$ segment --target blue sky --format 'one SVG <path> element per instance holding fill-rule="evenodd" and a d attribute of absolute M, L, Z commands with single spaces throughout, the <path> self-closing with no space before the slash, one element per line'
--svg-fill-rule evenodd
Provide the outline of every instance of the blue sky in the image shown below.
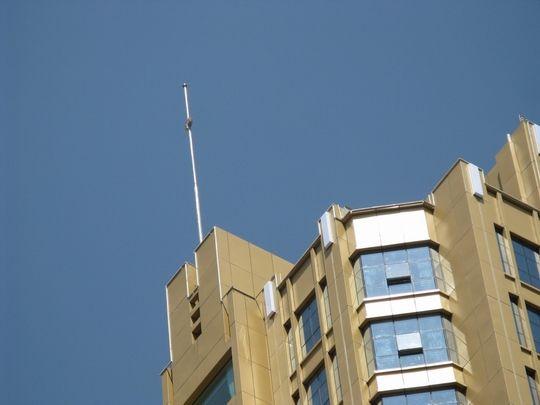
<path fill-rule="evenodd" d="M 1 262 L 5 284 L 0 285 L 2 360 L 0 388 L 8 404 L 158 404 L 161 400 L 159 372 L 168 359 L 164 285 L 181 263 L 192 258 L 196 235 L 188 144 L 182 128 L 184 117 L 181 82 L 190 82 L 204 229 L 216 224 L 294 262 L 316 234 L 316 220 L 332 201 L 354 207 L 421 199 L 459 156 L 487 169 L 521 114 L 540 122 L 540 1 L 313 1 L 277 2 L 249 1 L 5 1 L 0 4 L 0 74 Z"/>

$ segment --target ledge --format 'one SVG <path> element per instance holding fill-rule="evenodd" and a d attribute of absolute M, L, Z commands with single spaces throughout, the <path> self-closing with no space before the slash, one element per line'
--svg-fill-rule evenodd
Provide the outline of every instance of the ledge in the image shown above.
<path fill-rule="evenodd" d="M 300 362 L 300 366 L 302 367 L 306 366 L 305 365 L 313 355 L 322 345 L 322 339 L 323 338 L 319 339 L 311 349 L 310 351 L 306 353 L 306 354 Z"/>
<path fill-rule="evenodd" d="M 340 222 L 346 223 L 354 217 L 373 214 L 385 212 L 400 211 L 411 209 L 415 209 L 422 208 L 432 212 L 434 211 L 435 207 L 434 205 L 428 202 L 423 200 L 408 202 L 395 204 L 383 205 L 364 208 L 350 210 L 343 218 Z"/>
<path fill-rule="evenodd" d="M 319 340 L 306 356 L 300 363 L 301 371 L 301 383 L 304 384 L 320 369 L 321 365 L 324 365 L 324 356 L 322 340 Z"/>
<path fill-rule="evenodd" d="M 296 378 L 297 374 L 296 368 L 295 370 L 293 370 L 291 374 L 290 373 L 289 378 L 291 381 Z"/>
<path fill-rule="evenodd" d="M 540 213 L 540 211 L 535 207 L 526 203 L 511 195 L 503 191 L 498 188 L 487 183 L 485 183 L 486 189 L 489 192 L 496 193 L 500 194 L 503 200 L 531 213 L 535 212 Z"/>
<path fill-rule="evenodd" d="M 332 327 L 331 325 L 325 333 L 325 335 L 328 339 L 330 335 L 333 334 L 333 324 Z"/>
<path fill-rule="evenodd" d="M 391 318 L 397 316 L 412 315 L 439 312 L 440 313 L 451 314 L 449 298 L 448 294 L 438 289 L 432 289 L 423 291 L 370 298 L 363 300 L 357 309 L 359 320 L 360 329 L 362 329 L 370 322 L 377 320 Z"/>
<path fill-rule="evenodd" d="M 370 401 L 374 401 L 383 394 L 393 393 L 405 390 L 412 390 L 426 387 L 430 387 L 454 385 L 465 388 L 463 372 L 463 368 L 457 364 L 450 361 L 445 362 L 395 369 L 377 371 L 368 379 L 367 383 L 370 397 Z"/>
<path fill-rule="evenodd" d="M 427 295 L 435 293 L 439 293 L 447 298 L 449 298 L 450 295 L 443 291 L 437 288 L 433 289 L 425 290 L 396 294 L 391 294 L 379 296 L 371 297 L 365 297 L 362 301 L 358 306 L 356 310 L 358 312 L 361 308 L 361 307 L 367 303 L 382 301 L 386 301 L 395 298 L 405 298 L 410 297 Z"/>
<path fill-rule="evenodd" d="M 521 351 L 525 353 L 530 355 L 532 354 L 532 350 L 524 346 L 520 345 L 520 347 Z"/>
<path fill-rule="evenodd" d="M 537 294 L 540 294 L 540 289 L 532 285 L 520 280 L 520 282 L 521 286 Z"/>
<path fill-rule="evenodd" d="M 402 249 L 418 247 L 429 247 L 438 250 L 441 244 L 430 238 L 427 239 L 420 239 L 412 241 L 395 243 L 391 244 L 380 244 L 375 246 L 365 247 L 360 248 L 356 247 L 349 256 L 349 261 L 354 261 L 358 259 L 358 257 L 364 254 L 381 252 L 399 249 Z"/>

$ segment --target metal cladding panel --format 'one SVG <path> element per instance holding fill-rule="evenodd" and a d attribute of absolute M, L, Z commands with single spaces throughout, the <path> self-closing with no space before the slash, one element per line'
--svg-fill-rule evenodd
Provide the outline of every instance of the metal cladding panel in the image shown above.
<path fill-rule="evenodd" d="M 537 148 L 538 153 L 540 153 L 540 125 L 534 124 L 533 125 L 533 130 L 536 142 Z"/>
<path fill-rule="evenodd" d="M 275 298 L 275 287 L 273 281 L 268 281 L 264 286 L 264 291 L 265 313 L 267 318 L 273 316 L 277 312 Z"/>
<path fill-rule="evenodd" d="M 422 209 L 414 210 L 379 214 L 353 219 L 353 225 L 356 242 L 356 248 L 361 249 L 422 241 L 430 240 L 425 211 Z"/>
<path fill-rule="evenodd" d="M 483 198 L 484 194 L 482 179 L 479 168 L 475 165 L 471 163 L 468 163 L 468 168 L 469 176 L 473 194 L 479 198 Z"/>
<path fill-rule="evenodd" d="M 332 221 L 333 219 L 331 213 L 325 212 L 320 219 L 320 227 L 323 244 L 325 249 L 335 242 L 335 238 L 333 230 Z"/>

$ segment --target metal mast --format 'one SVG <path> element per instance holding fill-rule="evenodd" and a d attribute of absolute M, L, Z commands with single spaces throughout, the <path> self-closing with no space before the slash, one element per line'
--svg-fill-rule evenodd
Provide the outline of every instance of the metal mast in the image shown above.
<path fill-rule="evenodd" d="M 191 158 L 193 177 L 194 185 L 194 189 L 196 212 L 196 216 L 198 229 L 199 243 L 202 242 L 203 236 L 202 231 L 202 227 L 200 207 L 197 178 L 195 160 L 193 141 L 191 127 L 193 122 L 190 114 L 188 98 L 188 84 L 184 82 L 183 87 L 184 94 L 186 113 L 186 119 L 184 127 L 188 136 L 189 140 Z"/>

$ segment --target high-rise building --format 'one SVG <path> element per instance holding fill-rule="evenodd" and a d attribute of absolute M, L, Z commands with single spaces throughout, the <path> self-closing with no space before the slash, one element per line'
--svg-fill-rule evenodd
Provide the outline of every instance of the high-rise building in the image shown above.
<path fill-rule="evenodd" d="M 170 362 L 162 372 L 163 405 L 197 404 L 527 404 L 540 405 L 537 387 L 540 369 L 540 127 L 523 119 L 497 156 L 495 165 L 488 173 L 461 158 L 445 174 L 425 200 L 359 209 L 333 205 L 318 220 L 319 234 L 294 265 L 216 226 L 195 249 L 195 265 L 184 264 L 166 285 Z"/>

